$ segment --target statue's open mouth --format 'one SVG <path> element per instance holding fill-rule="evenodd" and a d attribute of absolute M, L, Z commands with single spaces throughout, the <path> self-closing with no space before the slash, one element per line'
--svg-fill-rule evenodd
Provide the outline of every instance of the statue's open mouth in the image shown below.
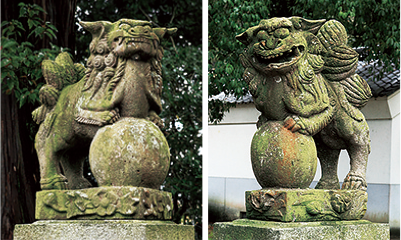
<path fill-rule="evenodd" d="M 138 58 L 134 58 L 135 60 L 142 60 L 147 59 L 154 56 L 156 54 L 156 50 L 154 50 L 158 47 L 158 43 L 157 40 L 144 37 L 119 37 L 121 38 L 117 39 L 117 44 L 114 50 L 114 53 L 120 57 L 129 58 L 133 57 L 135 55 L 140 56 L 140 59 Z"/>
<path fill-rule="evenodd" d="M 140 43 L 144 43 L 151 44 L 151 40 L 150 40 L 146 38 L 126 38 L 126 41 L 127 47 L 137 47 L 137 44 Z"/>
<path fill-rule="evenodd" d="M 268 52 L 265 50 L 266 51 L 257 50 L 255 51 L 255 55 L 259 63 L 267 66 L 268 67 L 279 68 L 283 66 L 287 66 L 291 65 L 299 60 L 302 55 L 304 51 L 304 46 L 300 45 L 301 46 L 294 46 L 287 50 L 282 52 L 276 51 L 278 50 L 273 50 Z"/>

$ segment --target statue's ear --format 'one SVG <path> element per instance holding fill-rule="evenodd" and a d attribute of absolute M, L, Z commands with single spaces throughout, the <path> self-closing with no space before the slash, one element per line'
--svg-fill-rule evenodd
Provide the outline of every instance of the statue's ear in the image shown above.
<path fill-rule="evenodd" d="M 236 36 L 236 39 L 242 43 L 246 45 L 248 45 L 249 44 L 248 35 L 247 31 L 244 32 Z"/>
<path fill-rule="evenodd" d="M 301 29 L 301 30 L 310 32 L 314 34 L 318 33 L 317 32 L 320 28 L 326 21 L 325 19 L 315 20 L 310 20 L 299 17 L 293 17 L 289 18 L 293 25 L 296 30 Z"/>
<path fill-rule="evenodd" d="M 83 21 L 79 22 L 79 23 L 83 28 L 91 33 L 93 39 L 103 37 L 104 33 L 107 32 L 108 32 L 108 30 L 112 25 L 112 23 L 107 21 L 86 22 Z"/>
<path fill-rule="evenodd" d="M 166 34 L 166 37 L 171 35 L 177 32 L 177 28 L 153 28 L 153 32 L 160 38 L 158 39 L 162 39 Z"/>
<path fill-rule="evenodd" d="M 260 30 L 260 25 L 249 28 L 244 32 L 236 36 L 236 39 L 242 43 L 246 45 L 250 44 L 252 42 L 254 33 L 255 33 L 259 30 Z"/>

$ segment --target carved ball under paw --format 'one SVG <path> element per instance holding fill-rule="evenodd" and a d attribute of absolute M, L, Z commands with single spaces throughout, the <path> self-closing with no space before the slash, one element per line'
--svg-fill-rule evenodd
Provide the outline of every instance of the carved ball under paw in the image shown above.
<path fill-rule="evenodd" d="M 262 125 L 254 135 L 251 146 L 251 156 L 252 166 L 256 179 L 263 188 L 275 188 L 279 187 L 286 188 L 307 188 L 313 180 L 317 166 L 317 156 L 316 147 L 313 138 L 302 134 L 298 132 L 293 132 L 284 127 L 282 122 L 269 121 Z"/>
<path fill-rule="evenodd" d="M 100 129 L 95 136 L 90 147 L 89 158 L 90 166 L 94 176 L 98 182 L 100 186 L 124 186 L 145 187 L 158 189 L 163 182 L 168 172 L 170 164 L 170 154 L 168 144 L 163 134 L 155 124 L 145 119 L 131 118 L 123 118 L 111 125 L 106 126 Z"/>

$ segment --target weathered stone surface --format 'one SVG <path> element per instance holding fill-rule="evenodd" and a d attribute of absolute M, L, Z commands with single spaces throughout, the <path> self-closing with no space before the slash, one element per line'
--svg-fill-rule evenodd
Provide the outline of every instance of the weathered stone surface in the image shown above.
<path fill-rule="evenodd" d="M 157 220 L 171 220 L 173 207 L 171 193 L 148 188 L 124 186 L 125 187 L 106 187 L 92 188 L 77 190 L 45 190 L 37 192 L 36 197 L 36 205 L 35 218 L 44 220 L 59 219 L 132 219 Z"/>
<path fill-rule="evenodd" d="M 91 144 L 89 155 L 90 166 L 93 174 L 100 186 L 134 186 L 158 189 L 163 182 L 168 172 L 170 164 L 170 156 L 169 147 L 166 139 L 158 127 L 153 123 L 146 119 L 130 118 L 124 118 L 112 125 L 105 126 L 98 131 Z"/>
<path fill-rule="evenodd" d="M 35 146 L 39 159 L 42 190 L 61 189 L 82 189 L 92 186 L 83 176 L 83 163 L 88 154 L 91 142 L 96 133 L 102 126 L 112 124 L 125 117 L 147 119 L 159 126 L 164 125 L 158 115 L 161 111 L 162 77 L 162 65 L 163 49 L 160 44 L 162 38 L 174 33 L 178 29 L 153 27 L 151 22 L 131 19 L 121 19 L 113 23 L 105 21 L 89 22 L 80 22 L 81 26 L 92 35 L 92 41 L 89 47 L 90 55 L 87 61 L 86 68 L 79 64 L 74 64 L 70 56 L 66 53 L 62 53 L 53 61 L 49 60 L 43 62 L 43 70 L 46 83 L 40 91 L 39 97 L 42 105 L 33 112 L 34 119 L 40 126 L 35 139 Z M 140 171 L 142 180 L 146 174 L 154 176 L 154 172 L 145 173 L 144 170 L 153 170 L 143 165 Z M 104 185 L 114 184 L 114 179 L 103 179 Z M 127 171 L 126 165 L 117 170 L 108 168 L 105 170 Z M 102 148 L 112 150 L 105 143 Z M 159 185 L 161 177 L 156 177 Z M 96 148 L 101 149 L 100 142 Z M 141 134 L 140 138 L 147 138 Z M 139 186 L 150 186 L 147 184 Z"/>
<path fill-rule="evenodd" d="M 317 164 L 317 156 L 315 144 L 312 137 L 297 132 L 293 132 L 284 127 L 281 122 L 273 121 L 268 121 L 258 128 L 252 139 L 251 148 L 251 158 L 253 171 L 258 182 L 262 188 L 272 188 L 276 187 L 289 188 L 306 188 L 310 186 L 316 172 Z"/>
<path fill-rule="evenodd" d="M 256 239 L 260 240 L 264 239 L 269 240 L 308 240 L 312 239 L 327 240 L 386 240 L 390 237 L 388 224 L 372 223 L 366 220 L 352 221 L 332 221 L 292 223 L 287 223 L 242 219 L 229 222 L 215 223 L 213 233 L 215 240 L 232 240 L 236 239 L 247 240 Z"/>
<path fill-rule="evenodd" d="M 58 220 L 50 220 L 46 221 L 38 221 L 32 224 L 19 224 L 15 226 L 14 235 L 14 240 L 50 240 L 69 240 L 73 239 L 88 240 L 122 240 L 135 239 L 152 240 L 156 239 L 165 240 L 185 240 L 194 239 L 194 230 L 193 226 L 184 225 L 180 225 L 167 221 L 150 221 L 128 220 L 70 220 L 66 221 Z"/>
<path fill-rule="evenodd" d="M 358 54 L 347 43 L 347 34 L 343 25 L 335 20 L 310 20 L 298 17 L 274 18 L 261 20 L 259 24 L 248 29 L 235 37 L 246 46 L 240 57 L 240 61 L 245 68 L 243 79 L 249 86 L 249 90 L 253 97 L 255 106 L 261 113 L 257 125 L 259 129 L 267 121 L 277 121 L 290 131 L 313 136 L 322 169 L 322 177 L 317 185 L 318 189 L 338 189 L 340 184 L 337 175 L 338 159 L 341 149 L 346 149 L 350 157 L 351 168 L 341 188 L 350 190 L 357 189 L 366 190 L 366 168 L 370 148 L 369 129 L 366 121 L 360 109 L 365 105 L 371 96 L 371 91 L 365 80 L 355 73 L 358 61 Z M 297 171 L 296 167 L 285 170 Z M 288 175 L 301 175 L 292 172 Z M 262 155 L 263 150 L 259 149 L 259 154 Z M 266 150 L 271 153 L 266 143 Z"/>
<path fill-rule="evenodd" d="M 366 192 L 361 190 L 332 190 L 310 189 L 260 189 L 262 190 L 246 191 L 246 214 L 248 219 L 269 220 L 288 222 L 334 221 L 345 220 L 358 220 L 362 218 L 366 212 L 368 196 Z"/>

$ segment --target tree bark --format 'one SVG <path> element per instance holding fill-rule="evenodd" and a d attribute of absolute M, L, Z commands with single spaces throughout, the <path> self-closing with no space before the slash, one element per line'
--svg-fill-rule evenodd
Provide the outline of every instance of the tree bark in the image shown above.
<path fill-rule="evenodd" d="M 1 232 L 1 239 L 12 239 L 15 224 L 27 223 L 31 223 L 35 221 L 35 193 L 40 190 L 39 181 L 39 165 L 34 147 L 33 128 L 38 128 L 34 124 L 30 113 L 37 107 L 30 104 L 26 104 L 21 108 L 19 108 L 14 94 L 8 95 L 2 92 L 1 97 L 1 191 L 1 219 L 2 223 Z M 49 13 L 42 18 L 50 22 L 58 28 L 57 37 L 52 43 L 61 47 L 69 48 L 73 55 L 75 50 L 75 26 L 74 19 L 77 1 L 75 0 L 66 1 L 52 0 L 25 0 L 24 3 L 36 3 Z M 2 21 L 9 21 L 13 19 L 18 19 L 19 13 L 18 1 L 8 0 L 1 1 L 2 11 Z M 50 47 L 48 38 L 43 40 L 34 47 L 37 49 L 46 48 Z"/>
<path fill-rule="evenodd" d="M 31 143 L 25 143 L 25 146 L 22 145 L 20 140 L 21 134 L 26 134 L 27 130 L 20 131 L 19 122 L 19 113 L 16 101 L 15 96 L 11 95 L 2 94 L 1 99 L 2 110 L 1 113 L 1 142 L 2 146 L 1 157 L 1 190 L 2 224 L 1 239 L 12 239 L 14 226 L 19 223 L 28 223 L 34 221 L 35 201 L 35 194 L 36 188 L 35 179 L 36 177 L 33 172 L 38 168 L 37 160 L 33 159 L 26 159 L 27 164 L 25 164 L 23 150 L 27 148 Z M 31 174 L 27 175 L 28 171 Z"/>
<path fill-rule="evenodd" d="M 46 21 L 51 22 L 58 30 L 57 34 L 56 32 L 57 39 L 53 40 L 52 43 L 59 46 L 59 47 L 68 48 L 72 51 L 69 52 L 75 57 L 75 34 L 76 30 L 75 19 L 75 13 L 77 4 L 77 0 L 62 1 L 58 0 L 33 0 L 34 3 L 40 6 L 45 10 L 46 14 L 44 14 L 42 18 Z M 46 48 L 50 47 L 48 43 L 49 42 L 48 38 L 44 38 L 47 40 L 41 42 L 41 48 Z"/>

